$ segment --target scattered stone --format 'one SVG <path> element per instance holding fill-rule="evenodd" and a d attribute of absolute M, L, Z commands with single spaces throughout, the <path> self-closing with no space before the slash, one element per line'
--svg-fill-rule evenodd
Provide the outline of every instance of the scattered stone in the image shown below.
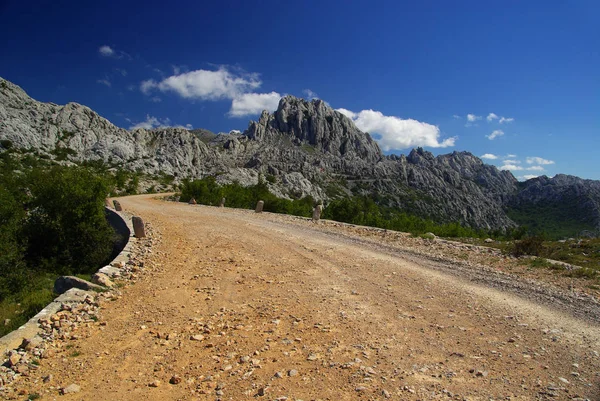
<path fill-rule="evenodd" d="M 288 376 L 293 377 L 298 375 L 298 371 L 294 369 L 292 369 L 288 371 Z"/>
<path fill-rule="evenodd" d="M 53 376 L 54 375 L 50 374 L 48 375 L 43 378 L 43 382 L 47 384 L 48 383 L 52 382 L 53 378 Z"/>
<path fill-rule="evenodd" d="M 276 372 L 274 376 L 276 378 L 283 378 L 283 374 L 280 372 Z"/>
<path fill-rule="evenodd" d="M 30 351 L 39 346 L 42 344 L 42 338 L 37 335 L 29 339 L 24 338 L 19 348 L 21 348 L 25 350 L 26 351 Z"/>
<path fill-rule="evenodd" d="M 154 380 L 153 382 L 149 383 L 149 387 L 151 387 L 155 388 L 160 386 L 161 384 L 160 380 Z"/>
<path fill-rule="evenodd" d="M 4 320 L 4 326 L 8 326 L 10 324 L 11 320 L 12 319 L 8 319 L 8 318 Z"/>
<path fill-rule="evenodd" d="M 72 384 L 62 389 L 61 393 L 64 395 L 65 394 L 71 394 L 80 392 L 81 389 L 79 385 L 75 384 Z"/>
<path fill-rule="evenodd" d="M 206 338 L 203 335 L 199 334 L 195 335 L 190 336 L 190 340 L 195 341 L 202 341 Z"/>
<path fill-rule="evenodd" d="M 95 273 L 92 277 L 91 279 L 92 283 L 103 286 L 109 288 L 110 288 L 114 287 L 114 283 L 106 274 L 100 273 Z"/>
<path fill-rule="evenodd" d="M 123 211 L 122 207 L 119 201 L 115 200 L 113 200 L 114 208 L 117 211 Z"/>
<path fill-rule="evenodd" d="M 494 240 L 490 238 L 487 238 L 483 241 L 486 243 L 493 243 L 494 241 Z"/>
<path fill-rule="evenodd" d="M 195 199 L 193 198 L 191 198 L 188 203 L 191 205 L 196 205 L 197 203 Z"/>
<path fill-rule="evenodd" d="M 390 392 L 384 389 L 383 391 L 382 389 L 382 395 L 386 398 L 391 398 L 391 396 Z"/>
<path fill-rule="evenodd" d="M 169 383 L 175 385 L 181 383 L 182 380 L 180 376 L 176 375 L 174 375 L 170 378 Z"/>
<path fill-rule="evenodd" d="M 9 364 L 11 367 L 16 365 L 21 359 L 21 357 L 18 353 L 14 352 L 9 356 L 9 361 L 8 359 Z"/>
<path fill-rule="evenodd" d="M 566 384 L 567 384 L 571 383 L 565 378 L 561 377 L 557 378 L 562 382 Z"/>

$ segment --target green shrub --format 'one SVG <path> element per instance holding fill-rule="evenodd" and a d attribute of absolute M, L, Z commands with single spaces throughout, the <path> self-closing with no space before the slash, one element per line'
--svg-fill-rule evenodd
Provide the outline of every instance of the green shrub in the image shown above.
<path fill-rule="evenodd" d="M 83 168 L 56 166 L 48 170 L 34 170 L 30 176 L 30 190 L 33 195 L 29 205 L 30 211 L 24 230 L 28 241 L 26 257 L 33 265 L 46 271 L 52 271 L 62 274 L 84 273 L 94 271 L 107 259 L 111 252 L 114 232 L 105 218 L 104 199 L 109 190 L 107 182 L 102 178 Z"/>
<path fill-rule="evenodd" d="M 515 241 L 509 249 L 509 253 L 516 257 L 527 255 L 534 256 L 540 256 L 543 251 L 543 238 L 538 236 L 533 236 L 521 240 Z"/>

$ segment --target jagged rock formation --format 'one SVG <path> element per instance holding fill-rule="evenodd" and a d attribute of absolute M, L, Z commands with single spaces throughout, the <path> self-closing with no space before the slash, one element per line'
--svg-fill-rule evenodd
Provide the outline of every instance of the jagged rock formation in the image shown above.
<path fill-rule="evenodd" d="M 558 177 L 530 180 L 524 188 L 511 173 L 486 164 L 468 152 L 456 152 L 435 157 L 422 149 L 415 149 L 407 156 L 385 156 L 369 134 L 361 132 L 350 119 L 318 100 L 308 101 L 289 96 L 282 98 L 276 113 L 263 112 L 258 121 L 251 121 L 246 131 L 215 134 L 201 129 L 189 131 L 181 128 L 138 129 L 130 131 L 115 126 L 88 108 L 75 103 L 62 106 L 34 101 L 19 87 L 0 78 L 0 140 L 9 141 L 15 147 L 77 162 L 85 160 L 101 160 L 109 165 L 141 170 L 150 174 L 166 173 L 179 179 L 216 175 L 219 182 L 239 182 L 243 185 L 252 185 L 258 181 L 259 174 L 271 176 L 268 184 L 271 191 L 279 196 L 290 197 L 312 196 L 323 200 L 355 193 L 375 195 L 381 203 L 442 222 L 458 221 L 473 227 L 488 229 L 505 229 L 516 225 L 505 213 L 506 206 L 517 207 L 524 202 L 541 201 L 572 191 L 582 191 L 589 187 L 585 210 L 599 222 L 600 197 L 597 185 L 581 180 L 576 182 Z"/>

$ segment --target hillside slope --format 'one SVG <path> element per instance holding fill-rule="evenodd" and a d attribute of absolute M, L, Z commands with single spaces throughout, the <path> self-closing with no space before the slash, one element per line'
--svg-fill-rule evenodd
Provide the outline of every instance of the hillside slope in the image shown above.
<path fill-rule="evenodd" d="M 255 184 L 261 175 L 270 177 L 268 185 L 271 191 L 279 196 L 296 198 L 309 195 L 318 200 L 353 194 L 375 196 L 380 203 L 441 222 L 457 221 L 469 226 L 489 230 L 503 230 L 517 225 L 507 214 L 507 209 L 513 217 L 526 212 L 528 204 L 544 204 L 546 197 L 555 197 L 555 193 L 534 183 L 522 187 L 510 172 L 499 170 L 467 152 L 456 152 L 436 157 L 421 148 L 412 150 L 407 156 L 385 156 L 370 135 L 359 130 L 350 119 L 330 107 L 322 100 L 309 101 L 288 96 L 281 99 L 278 109 L 273 113 L 263 112 L 257 121 L 251 121 L 244 133 L 214 134 L 209 131 L 168 128 L 127 130 L 117 127 L 87 107 L 74 103 L 63 106 L 39 102 L 29 97 L 20 87 L 0 78 L 0 139 L 23 151 L 30 151 L 56 159 L 73 161 L 100 160 L 110 166 L 118 166 L 151 174 L 163 173 L 173 175 L 178 179 L 216 175 L 220 182 L 238 181 L 243 185 Z M 600 225 L 600 194 L 594 189 L 576 200 L 574 207 L 582 212 L 582 219 L 594 226 Z M 565 188 L 587 188 L 592 183 L 568 181 Z"/>

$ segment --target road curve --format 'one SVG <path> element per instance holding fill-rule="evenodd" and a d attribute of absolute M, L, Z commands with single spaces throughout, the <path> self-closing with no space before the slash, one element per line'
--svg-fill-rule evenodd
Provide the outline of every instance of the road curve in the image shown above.
<path fill-rule="evenodd" d="M 600 399 L 600 328 L 542 303 L 431 268 L 431 261 L 380 247 L 348 234 L 325 232 L 311 222 L 299 223 L 289 217 L 249 211 L 165 202 L 146 195 L 120 198 L 123 208 L 142 217 L 161 238 L 135 284 L 123 286 L 121 298 L 103 304 L 101 321 L 86 330 L 85 338 L 66 343 L 63 351 L 45 360 L 22 384 L 29 392 L 53 399 L 59 388 L 76 382 L 82 391 L 60 397 L 65 400 L 276 400 L 413 400 L 448 399 L 465 400 Z M 41 379 L 51 373 L 53 383 L 45 384 Z"/>

